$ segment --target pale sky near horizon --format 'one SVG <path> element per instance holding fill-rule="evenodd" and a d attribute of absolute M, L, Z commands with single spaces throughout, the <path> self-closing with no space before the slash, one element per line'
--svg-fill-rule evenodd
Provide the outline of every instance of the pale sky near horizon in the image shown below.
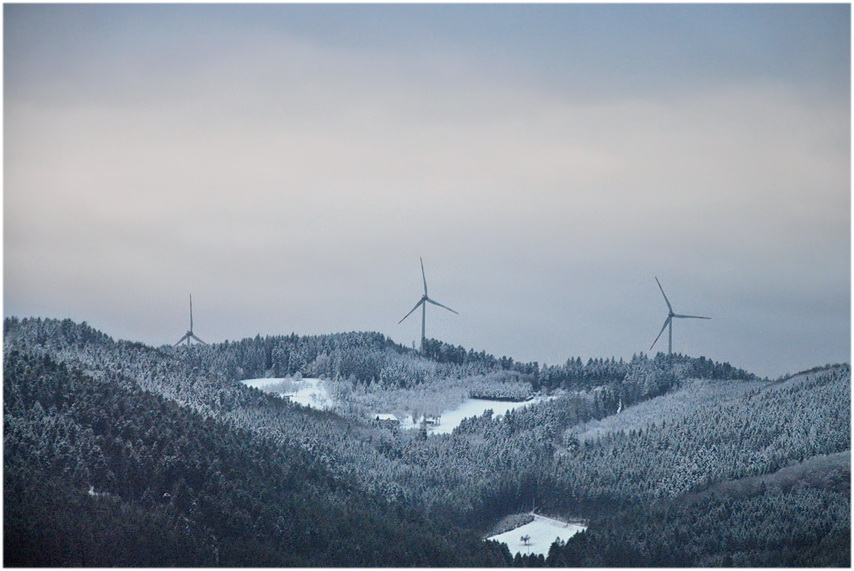
<path fill-rule="evenodd" d="M 398 322 L 422 296 L 419 257 L 423 257 L 431 297 L 460 313 L 428 306 L 427 335 L 450 343 L 524 361 L 557 364 L 571 357 L 628 357 L 648 350 L 668 313 L 654 277 L 659 277 L 676 312 L 713 317 L 710 321 L 678 320 L 674 326 L 674 351 L 721 360 L 768 377 L 850 359 L 850 7 L 844 4 L 674 5 L 518 4 L 440 5 L 43 5 L 5 4 L 4 17 L 4 315 L 84 319 L 111 336 L 157 345 L 175 343 L 187 329 L 187 299 L 193 294 L 195 333 L 209 343 L 260 335 L 378 331 L 408 346 L 420 337 L 420 313 Z M 666 331 L 653 351 L 666 350 Z"/>

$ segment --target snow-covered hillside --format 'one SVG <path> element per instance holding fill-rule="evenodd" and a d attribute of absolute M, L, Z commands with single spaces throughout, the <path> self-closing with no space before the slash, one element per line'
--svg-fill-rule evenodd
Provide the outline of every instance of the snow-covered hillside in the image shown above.
<path fill-rule="evenodd" d="M 326 384 L 325 380 L 317 378 L 304 378 L 300 379 L 282 378 L 262 378 L 241 381 L 244 385 L 260 389 L 265 392 L 277 394 L 282 397 L 286 397 L 292 402 L 313 408 L 323 410 L 332 408 L 335 403 Z"/>
<path fill-rule="evenodd" d="M 19 493 L 14 516 L 24 529 L 80 519 L 80 499 L 114 508 L 118 528 L 134 530 L 126 508 L 151 522 L 150 540 L 174 522 L 198 550 L 197 562 L 286 566 L 317 562 L 387 566 L 459 561 L 462 566 L 509 565 L 507 549 L 481 539 L 530 522 L 514 517 L 534 507 L 563 519 L 584 518 L 590 528 L 547 551 L 569 526 L 517 528 L 505 537 L 521 563 L 564 566 L 850 566 L 850 366 L 827 366 L 774 383 L 705 359 L 661 354 L 652 359 L 570 361 L 558 367 L 523 367 L 467 351 L 433 351 L 445 361 L 401 349 L 376 334 L 348 334 L 306 338 L 293 335 L 190 348 L 153 348 L 112 338 L 69 320 L 5 320 L 4 456 L 29 495 L 51 481 L 52 490 L 70 490 L 65 504 L 32 503 Z M 374 420 L 381 412 L 403 419 L 438 419 L 443 434 L 424 438 L 422 433 Z M 396 514 L 432 522 L 433 535 L 407 531 Z M 242 538 L 275 557 L 244 561 Z M 532 405 L 492 399 L 526 398 L 535 392 L 553 398 Z M 100 532 L 75 536 L 88 558 L 103 545 L 82 543 Z M 80 565 L 80 549 L 63 554 L 66 565 Z M 317 492 L 308 503 L 300 503 L 303 482 Z M 182 553 L 185 538 L 174 536 L 169 553 Z M 308 406 L 294 406 L 272 392 Z"/>
<path fill-rule="evenodd" d="M 623 409 L 617 414 L 611 415 L 600 420 L 592 420 L 570 428 L 565 435 L 566 439 L 576 438 L 580 442 L 592 440 L 610 433 L 643 429 L 653 423 L 660 425 L 664 422 L 672 422 L 700 408 L 740 397 L 761 387 L 768 386 L 768 382 L 762 381 L 690 379 L 683 382 L 682 386 L 677 390 Z"/>

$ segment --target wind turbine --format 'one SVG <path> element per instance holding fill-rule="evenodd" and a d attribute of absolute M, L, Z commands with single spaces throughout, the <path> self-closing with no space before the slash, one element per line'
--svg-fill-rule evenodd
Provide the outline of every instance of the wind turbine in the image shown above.
<path fill-rule="evenodd" d="M 420 351 L 424 353 L 425 335 L 426 311 L 426 302 L 428 302 L 448 310 L 458 315 L 458 312 L 448 307 L 429 298 L 427 288 L 426 278 L 423 265 L 423 259 L 420 257 L 421 263 L 422 276 L 424 287 L 424 293 L 422 297 L 410 311 L 399 321 L 399 325 L 421 305 L 422 311 L 421 346 Z"/>
<path fill-rule="evenodd" d="M 206 345 L 208 344 L 206 343 L 196 336 L 193 332 L 192 300 L 192 297 L 190 293 L 190 325 L 189 330 L 185 334 L 175 345 L 176 347 L 186 340 L 188 348 L 191 344 L 191 339 L 203 344 Z"/>
<path fill-rule="evenodd" d="M 669 311 L 668 315 L 661 330 L 650 348 L 651 351 L 655 344 L 661 336 L 664 331 L 664 329 L 669 327 L 668 354 L 672 354 L 672 324 L 674 318 L 685 318 L 708 319 L 712 319 L 708 317 L 678 314 L 674 313 L 672 306 L 667 297 L 657 277 L 656 276 L 656 281 L 663 295 Z"/>

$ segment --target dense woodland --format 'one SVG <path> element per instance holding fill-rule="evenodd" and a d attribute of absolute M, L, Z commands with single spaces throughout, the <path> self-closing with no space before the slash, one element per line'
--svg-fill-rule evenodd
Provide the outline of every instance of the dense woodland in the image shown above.
<path fill-rule="evenodd" d="M 563 365 L 520 363 L 428 339 L 423 356 L 377 333 L 260 337 L 206 346 L 156 348 L 113 339 L 82 322 L 11 318 L 4 321 L 4 558 L 10 566 L 657 566 L 850 566 L 850 366 L 829 366 L 777 381 L 761 379 L 728 364 L 678 355 L 635 356 L 630 360 L 569 358 Z M 551 516 L 587 519 L 589 530 L 553 547 L 547 557 L 512 557 L 505 545 L 483 540 L 499 519 L 534 508 Z M 466 420 L 449 435 L 373 422 L 371 412 L 433 413 L 464 397 L 525 398 L 536 393 L 549 399 L 499 416 L 489 413 Z M 326 411 L 312 410 L 240 384 L 240 379 L 297 376 L 326 378 L 335 384 L 337 407 Z M 679 397 L 682 407 L 653 406 Z"/>

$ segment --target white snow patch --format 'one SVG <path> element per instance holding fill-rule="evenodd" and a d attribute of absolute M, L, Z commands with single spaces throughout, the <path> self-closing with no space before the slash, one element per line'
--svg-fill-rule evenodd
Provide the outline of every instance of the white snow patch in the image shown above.
<path fill-rule="evenodd" d="M 304 378 L 300 379 L 282 378 L 263 378 L 261 379 L 252 379 L 241 381 L 245 385 L 252 387 L 287 398 L 291 401 L 309 407 L 322 410 L 332 408 L 335 403 L 329 391 L 325 380 L 317 378 Z"/>
<path fill-rule="evenodd" d="M 293 402 L 321 410 L 331 410 L 338 404 L 332 396 L 333 381 L 316 378 L 289 378 L 261 378 L 239 381 L 244 385 L 283 397 L 287 397 Z M 465 418 L 481 416 L 487 409 L 492 409 L 496 418 L 514 409 L 544 401 L 554 397 L 541 396 L 528 401 L 508 401 L 472 398 L 466 398 L 455 408 L 442 412 L 434 424 L 428 423 L 427 428 L 428 432 L 438 434 L 447 434 L 453 431 Z M 411 415 L 404 416 L 387 413 L 372 413 L 369 418 L 392 419 L 399 419 L 401 429 L 410 429 L 419 427 L 422 422 L 414 422 Z"/>
<path fill-rule="evenodd" d="M 520 407 L 541 402 L 549 397 L 539 397 L 528 401 L 504 401 L 485 399 L 467 398 L 458 406 L 451 410 L 442 412 L 438 424 L 426 426 L 429 433 L 443 434 L 449 434 L 466 418 L 481 416 L 487 409 L 492 409 L 495 417 L 504 415 L 509 411 Z M 410 429 L 421 425 L 413 422 L 411 417 L 408 417 L 401 422 L 401 427 Z"/>
<path fill-rule="evenodd" d="M 547 555 L 550 547 L 558 539 L 565 541 L 577 533 L 586 529 L 584 525 L 577 523 L 568 523 L 538 515 L 534 515 L 533 521 L 514 529 L 488 538 L 505 543 L 513 556 L 517 553 L 523 554 Z M 530 538 L 526 543 L 521 540 L 524 535 Z"/>

